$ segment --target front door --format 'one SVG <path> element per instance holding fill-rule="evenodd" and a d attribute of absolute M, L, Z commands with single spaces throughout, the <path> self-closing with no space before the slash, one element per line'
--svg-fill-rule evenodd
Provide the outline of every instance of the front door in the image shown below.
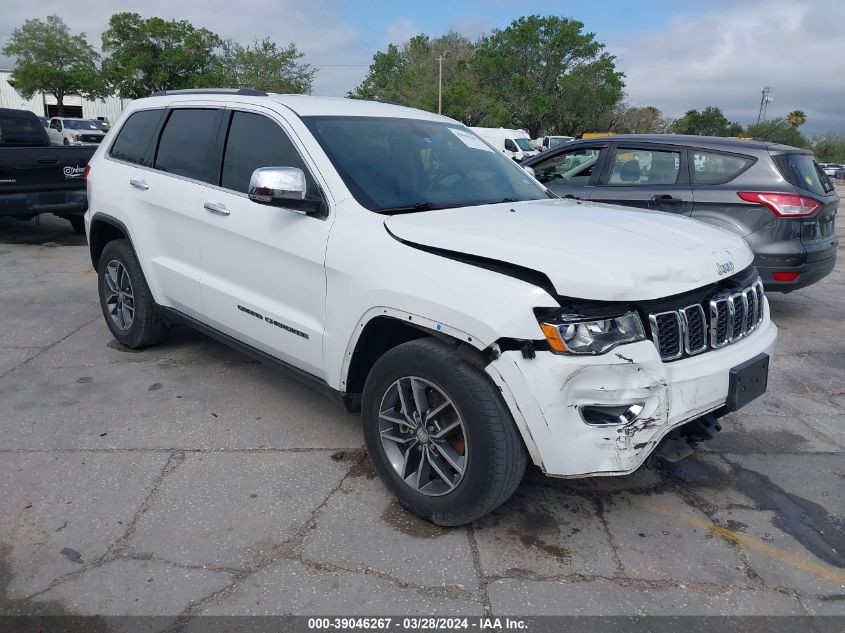
<path fill-rule="evenodd" d="M 598 145 L 588 145 L 569 149 L 565 151 L 561 150 L 550 152 L 549 156 L 531 165 L 537 179 L 561 198 L 589 199 L 598 179 L 598 172 L 600 168 L 602 147 Z"/>
<path fill-rule="evenodd" d="M 321 195 L 311 169 L 305 163 L 286 130 L 284 121 L 269 111 L 248 111 L 246 107 L 228 112 L 219 144 L 221 168 L 217 184 L 204 189 L 201 210 L 202 289 L 207 319 L 210 325 L 256 348 L 312 374 L 322 377 L 322 345 L 325 317 L 326 280 L 324 264 L 331 219 L 326 216 L 308 216 L 291 209 L 269 206 L 251 201 L 247 195 L 251 174 L 259 167 L 298 167 L 306 173 L 309 193 Z"/>
<path fill-rule="evenodd" d="M 594 189 L 591 200 L 599 202 L 642 208 L 688 216 L 692 210 L 692 194 L 685 162 L 687 157 L 680 147 L 667 146 L 629 145 L 618 144 L 609 149 L 609 159 L 605 163 L 598 185 Z"/>

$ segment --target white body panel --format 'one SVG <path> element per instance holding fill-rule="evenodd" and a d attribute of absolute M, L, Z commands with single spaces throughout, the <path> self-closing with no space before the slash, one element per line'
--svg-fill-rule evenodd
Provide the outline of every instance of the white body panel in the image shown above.
<path fill-rule="evenodd" d="M 220 96 L 223 106 L 260 110 L 274 118 L 288 133 L 325 194 L 329 215 L 322 219 L 252 202 L 244 195 L 110 159 L 105 142 L 90 162 L 88 227 L 96 214 L 111 216 L 126 226 L 155 300 L 318 377 L 337 390 L 345 392 L 351 357 L 362 330 L 371 319 L 390 316 L 486 351 L 502 339 L 522 341 L 544 339 L 533 309 L 559 307 L 550 289 L 426 250 L 430 247 L 514 264 L 548 276 L 557 294 L 580 299 L 634 301 L 661 298 L 699 288 L 720 279 L 719 268 L 730 262 L 737 272 L 750 264 L 753 255 L 741 239 L 703 224 L 671 215 L 560 201 L 542 201 L 489 205 L 388 216 L 370 212 L 358 203 L 299 116 L 314 114 L 416 118 L 449 121 L 436 115 L 384 104 L 295 96 L 252 97 Z M 671 363 L 662 362 L 652 341 L 623 345 L 601 356 L 559 355 L 540 350 L 532 360 L 515 351 L 504 351 L 484 369 L 497 384 L 535 463 L 554 476 L 624 474 L 638 467 L 670 429 L 725 404 L 730 369 L 762 353 L 772 354 L 776 332 L 767 309 L 758 328 L 735 345 Z M 647 402 L 647 422 L 624 429 L 595 428 L 582 423 L 574 405 L 627 403 L 632 397 Z M 132 103 L 109 135 L 115 135 L 133 110 L 172 104 L 175 97 L 157 97 Z M 224 204 L 231 213 L 222 217 L 203 210 L 205 202 Z M 238 305 L 284 323 L 298 334 L 238 309 Z M 133 178 L 150 186 L 144 191 L 128 185 Z"/>

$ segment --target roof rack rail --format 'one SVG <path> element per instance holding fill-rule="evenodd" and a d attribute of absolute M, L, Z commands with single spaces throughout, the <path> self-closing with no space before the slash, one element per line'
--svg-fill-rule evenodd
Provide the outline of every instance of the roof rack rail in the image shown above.
<path fill-rule="evenodd" d="M 162 96 L 192 94 L 224 94 L 244 96 L 268 96 L 268 93 L 262 90 L 250 88 L 227 89 L 221 88 L 217 89 L 209 88 L 200 88 L 196 89 L 163 90 L 154 92 L 151 96 Z"/>

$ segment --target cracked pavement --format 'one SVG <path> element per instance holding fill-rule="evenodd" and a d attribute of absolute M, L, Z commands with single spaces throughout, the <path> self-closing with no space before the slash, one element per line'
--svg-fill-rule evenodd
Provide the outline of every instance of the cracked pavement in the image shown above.
<path fill-rule="evenodd" d="M 338 614 L 501 615 L 588 614 L 845 615 L 845 407 L 845 257 L 841 251 L 836 270 L 824 282 L 789 295 L 770 295 L 773 316 L 780 329 L 778 354 L 770 376 L 769 394 L 723 421 L 723 432 L 696 455 L 675 465 L 642 469 L 630 477 L 570 481 L 549 479 L 532 469 L 511 501 L 469 527 L 447 529 L 429 524 L 402 510 L 377 480 L 364 451 L 358 421 L 306 386 L 187 329 L 174 330 L 164 345 L 134 353 L 115 343 L 102 319 L 84 238 L 73 234 L 67 222 L 47 216 L 39 223 L 0 219 L 0 614 L 160 615 L 161 631 L 202 630 L 192 615 Z"/>

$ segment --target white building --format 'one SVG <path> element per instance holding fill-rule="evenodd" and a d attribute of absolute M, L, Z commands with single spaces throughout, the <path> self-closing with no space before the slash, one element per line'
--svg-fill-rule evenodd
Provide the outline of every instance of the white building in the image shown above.
<path fill-rule="evenodd" d="M 103 100 L 88 100 L 76 95 L 66 95 L 63 100 L 64 110 L 64 116 L 92 119 L 101 118 L 113 123 L 117 120 L 129 100 L 114 96 L 107 97 Z M 50 94 L 37 93 L 30 99 L 26 99 L 14 89 L 10 82 L 12 71 L 0 69 L 0 108 L 8 108 L 29 110 L 40 116 L 56 116 L 56 99 Z"/>

